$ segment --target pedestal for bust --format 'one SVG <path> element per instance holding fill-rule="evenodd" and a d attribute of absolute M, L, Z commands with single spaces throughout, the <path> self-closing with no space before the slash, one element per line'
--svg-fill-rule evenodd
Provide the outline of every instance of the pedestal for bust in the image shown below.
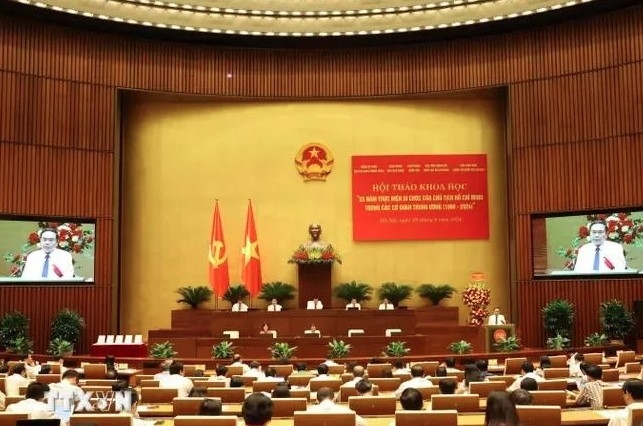
<path fill-rule="evenodd" d="M 298 264 L 298 286 L 299 308 L 306 309 L 307 301 L 311 300 L 316 297 L 321 301 L 324 307 L 330 308 L 332 301 L 331 274 L 332 268 L 332 263 L 311 263 L 309 264 Z"/>

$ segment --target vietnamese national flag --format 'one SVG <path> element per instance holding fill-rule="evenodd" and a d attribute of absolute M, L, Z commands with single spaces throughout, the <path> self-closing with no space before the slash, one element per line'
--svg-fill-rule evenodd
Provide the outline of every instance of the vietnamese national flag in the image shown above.
<path fill-rule="evenodd" d="M 261 267 L 257 235 L 251 203 L 249 200 L 248 206 L 246 228 L 243 247 L 241 251 L 243 255 L 242 260 L 242 280 L 251 297 L 257 296 L 262 286 Z"/>
<path fill-rule="evenodd" d="M 229 280 L 228 265 L 225 245 L 220 214 L 217 201 L 215 204 L 211 234 L 209 244 L 208 257 L 209 281 L 212 288 L 216 295 L 222 296 L 229 287 Z"/>

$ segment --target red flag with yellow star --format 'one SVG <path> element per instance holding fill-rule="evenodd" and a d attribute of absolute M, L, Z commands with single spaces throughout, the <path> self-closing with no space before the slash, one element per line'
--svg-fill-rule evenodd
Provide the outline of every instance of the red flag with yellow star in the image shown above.
<path fill-rule="evenodd" d="M 222 223 L 217 200 L 215 204 L 212 227 L 209 245 L 208 256 L 209 281 L 212 288 L 216 295 L 221 296 L 228 290 L 230 282 L 229 278 L 227 257 L 222 228 Z"/>
<path fill-rule="evenodd" d="M 242 280 L 251 297 L 255 296 L 259 293 L 262 286 L 261 267 L 257 236 L 251 202 L 249 201 L 248 205 L 246 229 L 245 233 L 244 244 L 242 251 L 243 256 L 242 261 Z"/>

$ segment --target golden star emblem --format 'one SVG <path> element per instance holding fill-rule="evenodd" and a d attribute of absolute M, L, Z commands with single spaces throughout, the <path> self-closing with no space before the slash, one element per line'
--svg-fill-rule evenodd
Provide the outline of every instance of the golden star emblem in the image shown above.
<path fill-rule="evenodd" d="M 244 256 L 244 264 L 248 264 L 251 258 L 259 259 L 259 255 L 257 249 L 258 249 L 258 245 L 257 241 L 251 242 L 248 236 L 246 236 L 245 244 L 241 251 Z"/>
<path fill-rule="evenodd" d="M 320 151 L 314 147 L 309 151 L 310 157 L 311 158 L 318 158 L 318 155 Z"/>

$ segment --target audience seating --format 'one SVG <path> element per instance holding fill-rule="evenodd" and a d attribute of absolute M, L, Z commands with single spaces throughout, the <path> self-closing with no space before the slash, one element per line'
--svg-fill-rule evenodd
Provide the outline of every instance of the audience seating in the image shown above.
<path fill-rule="evenodd" d="M 23 396 L 6 396 L 5 399 L 5 408 L 12 404 L 16 403 L 25 399 L 25 398 L 24 394 Z"/>
<path fill-rule="evenodd" d="M 587 353 L 585 354 L 584 355 L 584 362 L 592 364 L 598 365 L 603 363 L 603 353 Z"/>
<path fill-rule="evenodd" d="M 243 366 L 237 365 L 234 366 L 231 365 L 227 366 L 228 372 L 227 370 L 226 376 L 230 378 L 234 376 L 238 376 L 243 375 Z"/>
<path fill-rule="evenodd" d="M 522 367 L 523 362 L 527 361 L 527 357 L 522 357 L 518 358 L 506 358 L 505 363 L 504 375 L 513 375 L 520 374 Z"/>
<path fill-rule="evenodd" d="M 290 393 L 292 398 L 304 398 L 308 401 L 310 401 L 310 395 L 311 395 L 309 390 L 305 388 L 301 388 L 303 389 L 290 389 Z"/>
<path fill-rule="evenodd" d="M 163 403 L 169 403 L 178 396 L 178 389 L 163 388 L 147 387 L 141 387 L 141 397 L 142 403 L 146 404 Z"/>
<path fill-rule="evenodd" d="M 159 385 L 160 381 L 156 380 L 141 380 L 140 383 L 140 387 L 159 387 Z"/>
<path fill-rule="evenodd" d="M 623 407 L 625 404 L 623 397 L 623 392 L 621 387 L 602 387 L 603 401 L 603 406 L 607 408 Z"/>
<path fill-rule="evenodd" d="M 426 400 L 431 400 L 432 396 L 435 395 L 439 394 L 440 392 L 439 388 L 436 386 L 432 386 L 434 387 L 422 387 L 415 388 L 422 394 L 423 400 L 428 401 Z"/>
<path fill-rule="evenodd" d="M 348 402 L 349 398 L 352 397 L 359 396 L 355 387 L 340 387 L 339 395 L 337 397 L 340 402 Z M 377 386 L 373 386 L 372 393 L 373 396 L 377 396 L 379 393 Z"/>
<path fill-rule="evenodd" d="M 209 388 L 223 388 L 227 386 L 227 382 L 224 380 L 205 380 L 207 381 L 197 382 L 199 386 Z"/>
<path fill-rule="evenodd" d="M 356 422 L 356 414 L 348 412 L 346 413 L 340 413 L 328 412 L 324 413 L 303 411 L 296 411 L 294 414 L 294 426 L 326 426 L 330 425 L 335 426 L 355 426 Z"/>
<path fill-rule="evenodd" d="M 617 361 L 615 367 L 616 368 L 624 367 L 626 363 L 635 362 L 636 360 L 636 356 L 635 351 L 620 351 L 622 352 L 617 352 Z"/>
<path fill-rule="evenodd" d="M 295 411 L 305 411 L 307 408 L 308 399 L 304 398 L 272 398 L 273 404 L 273 417 L 292 417 Z"/>
<path fill-rule="evenodd" d="M 549 406 L 553 405 L 558 406 L 562 408 L 566 407 L 566 402 L 567 398 L 566 391 L 544 391 L 541 390 L 537 391 L 531 391 L 532 398 L 532 404 L 534 405 Z"/>
<path fill-rule="evenodd" d="M 308 385 L 311 379 L 312 378 L 316 376 L 308 375 L 291 375 L 288 379 L 288 383 L 292 386 L 304 387 Z"/>
<path fill-rule="evenodd" d="M 457 382 L 458 382 L 457 376 L 453 375 L 449 375 L 451 376 L 441 377 L 431 377 L 427 378 L 434 386 L 438 386 L 441 379 L 451 379 Z"/>
<path fill-rule="evenodd" d="M 490 382 L 470 382 L 469 389 L 470 393 L 474 394 L 478 394 L 482 397 L 487 397 L 491 391 L 502 391 L 506 390 L 505 383 L 500 381 L 492 381 Z"/>
<path fill-rule="evenodd" d="M 602 381 L 607 382 L 615 382 L 619 381 L 620 373 L 621 372 L 617 369 L 605 369 L 607 370 L 603 370 L 602 377 Z"/>
<path fill-rule="evenodd" d="M 0 391 L 6 394 L 5 385 L 5 381 L 6 377 L 0 377 Z"/>
<path fill-rule="evenodd" d="M 261 381 L 263 380 L 257 380 L 252 383 L 252 391 L 255 392 L 266 392 L 270 393 L 280 382 L 273 380 Z"/>
<path fill-rule="evenodd" d="M 190 416 L 182 415 L 174 418 L 174 426 L 237 426 L 237 416 Z"/>
<path fill-rule="evenodd" d="M 82 386 L 81 389 L 86 392 L 101 392 L 104 393 L 102 394 L 113 391 L 111 386 Z"/>
<path fill-rule="evenodd" d="M 20 386 L 19 389 L 19 396 L 24 396 L 26 395 L 27 387 L 28 386 Z"/>
<path fill-rule="evenodd" d="M 257 377 L 253 376 L 246 376 L 243 375 L 239 376 L 234 376 L 232 377 L 237 377 L 241 379 L 245 387 L 252 387 L 253 381 L 254 383 L 257 379 L 258 381 Z"/>
<path fill-rule="evenodd" d="M 94 426 L 131 426 L 132 422 L 132 417 L 124 415 L 100 414 L 73 414 L 70 418 L 70 426 L 78 426 L 90 424 Z"/>
<path fill-rule="evenodd" d="M 643 422 L 643 410 L 642 408 L 638 408 L 634 409 L 630 408 L 628 412 L 628 425 L 635 425 L 640 426 Z"/>
<path fill-rule="evenodd" d="M 61 375 L 61 366 L 60 364 L 56 362 L 53 362 L 45 364 L 51 367 L 51 374 Z"/>
<path fill-rule="evenodd" d="M 533 406 L 518 406 L 516 407 L 521 426 L 532 426 L 555 425 L 560 425 L 562 421 L 562 413 L 560 407 L 531 405 Z"/>
<path fill-rule="evenodd" d="M 551 364 L 551 368 L 567 368 L 567 356 L 563 355 L 554 355 L 556 356 L 551 356 L 549 357 Z"/>
<path fill-rule="evenodd" d="M 628 362 L 624 364 L 626 374 L 639 373 L 641 370 L 641 364 L 638 362 Z"/>
<path fill-rule="evenodd" d="M 489 381 L 503 381 L 505 384 L 507 388 L 512 385 L 515 381 L 516 380 L 514 376 L 502 375 L 498 376 L 491 376 L 487 377 L 488 382 Z"/>
<path fill-rule="evenodd" d="M 118 380 L 96 379 L 91 379 L 89 380 L 85 380 L 83 383 L 84 386 L 110 386 L 110 387 L 118 383 Z"/>
<path fill-rule="evenodd" d="M 327 387 L 331 389 L 336 392 L 338 391 L 342 383 L 340 379 L 328 379 L 326 380 L 311 380 L 309 383 L 310 390 L 315 392 L 319 389 L 323 387 Z"/>
<path fill-rule="evenodd" d="M 433 395 L 431 398 L 431 410 L 455 410 L 459 412 L 478 412 L 480 408 L 479 394 L 469 394 L 467 395 Z"/>
<path fill-rule="evenodd" d="M 26 413 L 12 413 L 0 412 L 0 425 L 4 426 L 15 425 L 17 420 L 27 420 L 29 415 Z"/>
<path fill-rule="evenodd" d="M 458 426 L 458 412 L 455 410 L 426 410 L 410 411 L 404 410 L 395 412 L 395 426 Z"/>
<path fill-rule="evenodd" d="M 328 367 L 329 369 L 329 375 L 340 375 L 344 373 L 345 371 L 345 366 L 343 365 L 332 365 Z"/>
<path fill-rule="evenodd" d="M 220 398 L 223 403 L 237 403 L 245 401 L 245 388 L 207 388 L 208 397 Z"/>
<path fill-rule="evenodd" d="M 568 385 L 568 381 L 565 379 L 557 379 L 553 380 L 548 380 L 537 382 L 538 390 L 567 390 Z"/>
<path fill-rule="evenodd" d="M 36 377 L 36 381 L 41 383 L 44 384 L 48 384 L 57 383 L 61 381 L 61 375 L 59 374 L 37 374 Z"/>
<path fill-rule="evenodd" d="M 173 414 L 174 416 L 185 415 L 197 415 L 200 407 L 202 403 L 206 398 L 202 397 L 177 397 L 172 399 Z"/>
<path fill-rule="evenodd" d="M 344 383 L 345 383 L 353 379 L 353 376 L 352 372 L 345 372 L 340 375 L 341 382 Z"/>
<path fill-rule="evenodd" d="M 183 374 L 186 377 L 192 377 L 196 376 L 196 371 L 197 369 L 195 365 L 184 365 Z"/>
<path fill-rule="evenodd" d="M 143 380 L 154 380 L 154 375 L 141 374 L 137 374 L 139 375 L 136 375 L 136 382 L 137 386 L 141 386 L 140 385 Z"/>
<path fill-rule="evenodd" d="M 106 379 L 106 364 L 85 364 L 83 368 L 83 375 L 85 379 Z"/>
<path fill-rule="evenodd" d="M 411 374 L 409 373 L 400 373 L 398 374 L 394 374 L 393 377 L 398 378 L 399 378 L 402 383 L 411 379 Z"/>
<path fill-rule="evenodd" d="M 278 377 L 282 377 L 285 379 L 293 372 L 293 368 L 292 364 L 280 364 L 276 365 L 269 365 L 269 368 L 273 368 L 276 370 L 277 376 Z"/>
<path fill-rule="evenodd" d="M 371 416 L 372 415 L 393 415 L 396 410 L 396 398 L 393 396 L 355 396 L 348 398 L 348 405 L 350 409 L 354 411 L 359 415 Z"/>
<path fill-rule="evenodd" d="M 437 368 L 440 364 L 436 361 L 428 361 L 424 362 L 417 362 L 412 364 L 414 365 L 418 365 L 422 367 L 425 375 L 428 376 L 435 376 Z"/>
<path fill-rule="evenodd" d="M 400 379 L 396 377 L 392 378 L 369 378 L 369 380 L 373 385 L 378 387 L 380 392 L 391 392 L 396 390 L 400 385 Z"/>
<path fill-rule="evenodd" d="M 569 369 L 567 368 L 548 368 L 543 370 L 544 372 L 544 378 L 546 379 L 567 378 L 570 376 Z"/>
<path fill-rule="evenodd" d="M 366 370 L 369 378 L 381 378 L 382 376 L 382 372 L 387 369 L 392 371 L 392 365 L 389 363 L 381 363 L 379 364 L 367 364 Z"/>

